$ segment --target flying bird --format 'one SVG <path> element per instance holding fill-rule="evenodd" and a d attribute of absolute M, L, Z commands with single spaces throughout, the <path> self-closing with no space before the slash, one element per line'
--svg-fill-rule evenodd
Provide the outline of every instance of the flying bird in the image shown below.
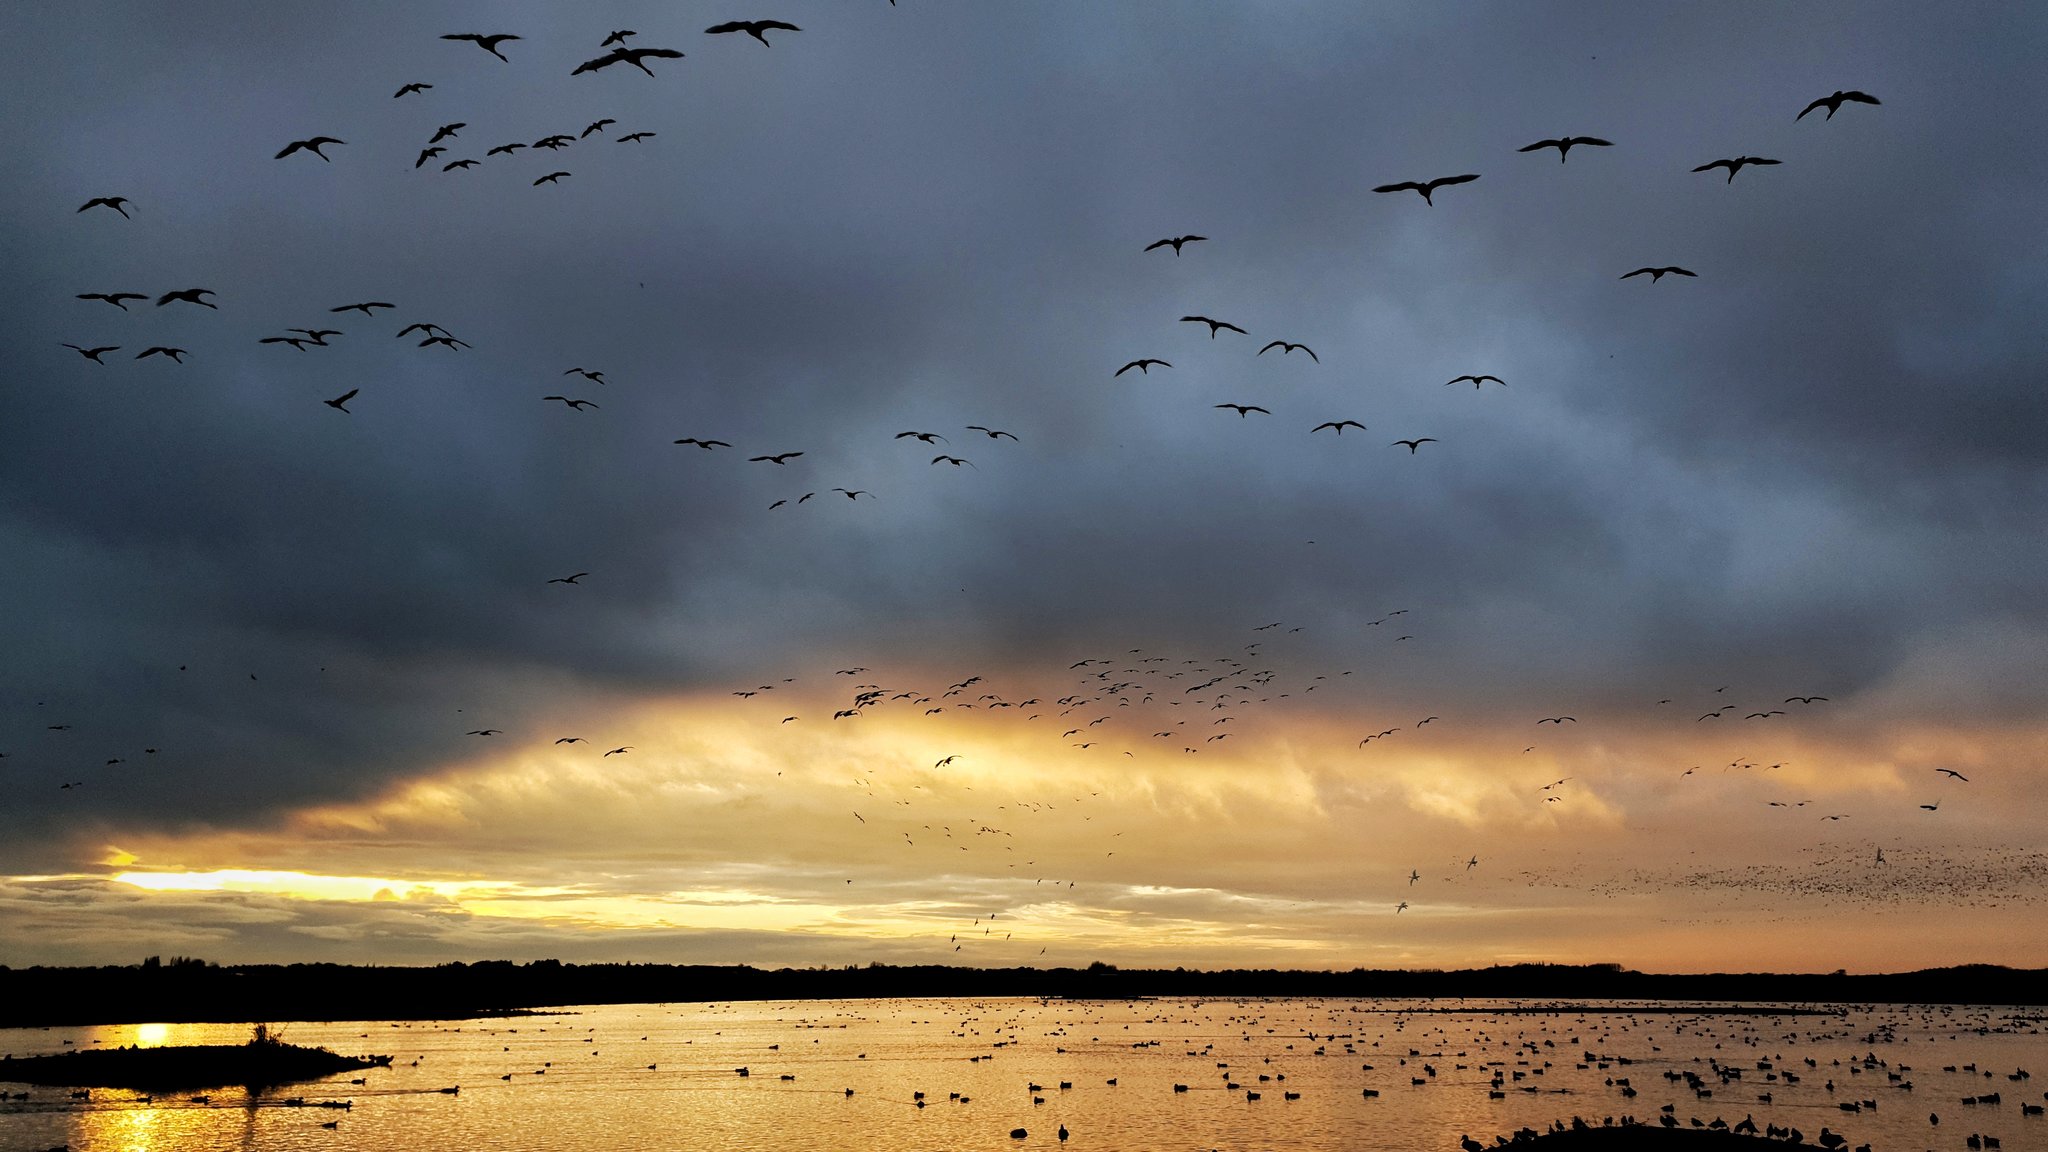
<path fill-rule="evenodd" d="M 578 572 L 567 577 L 559 578 L 554 578 L 547 581 L 548 584 L 560 583 L 570 585 L 576 585 L 581 578 L 590 574 L 587 572 Z"/>
<path fill-rule="evenodd" d="M 927 444 L 937 441 L 942 442 L 949 442 L 940 434 L 928 432 L 906 431 L 895 435 L 893 439 L 915 438 Z"/>
<path fill-rule="evenodd" d="M 1625 279 L 1640 275 L 1647 274 L 1651 275 L 1654 282 L 1661 280 L 1662 276 L 1668 273 L 1691 277 L 1697 277 L 1696 273 L 1678 266 L 1666 266 L 1662 267 L 1643 267 L 1623 275 L 1618 279 Z"/>
<path fill-rule="evenodd" d="M 1341 437 L 1342 432 L 1345 427 L 1355 427 L 1363 431 L 1368 427 L 1354 420 L 1345 419 L 1340 421 L 1327 421 L 1312 428 L 1311 434 L 1326 428 L 1332 429 Z"/>
<path fill-rule="evenodd" d="M 488 149 L 486 157 L 502 154 L 509 155 L 518 150 L 529 148 L 527 144 L 514 142 Z"/>
<path fill-rule="evenodd" d="M 1938 773 L 1943 774 L 1964 782 L 1969 782 L 1968 778 L 1955 770 L 1943 768 L 1935 769 Z"/>
<path fill-rule="evenodd" d="M 631 64 L 651 77 L 655 74 L 644 63 L 645 58 L 682 59 L 685 54 L 678 50 L 654 48 L 630 48 L 619 47 L 604 56 L 583 62 L 572 71 L 572 76 L 586 72 L 593 72 L 621 62 Z"/>
<path fill-rule="evenodd" d="M 617 754 L 623 754 L 631 750 L 633 746 L 621 746 L 621 747 L 610 750 L 603 754 L 604 758 Z"/>
<path fill-rule="evenodd" d="M 873 493 L 863 490 L 848 490 L 835 487 L 832 491 L 844 494 L 851 500 L 855 500 L 860 495 L 864 494 L 874 498 Z"/>
<path fill-rule="evenodd" d="M 1165 246 L 1171 246 L 1176 257 L 1181 254 L 1181 248 L 1185 243 L 1204 241 L 1209 238 L 1191 234 L 1181 236 L 1162 239 L 1146 246 L 1143 251 L 1147 252 Z"/>
<path fill-rule="evenodd" d="M 538 186 L 543 183 L 553 183 L 558 182 L 559 178 L 571 175 L 571 173 L 564 171 L 557 171 L 544 176 L 533 181 L 533 186 Z"/>
<path fill-rule="evenodd" d="M 983 432 L 991 439 L 1007 437 L 1015 441 L 1019 438 L 1006 431 L 992 429 L 981 426 L 966 426 L 966 430 Z"/>
<path fill-rule="evenodd" d="M 1797 702 L 1801 703 L 1826 702 L 1829 698 L 1822 696 L 1797 696 L 1787 698 L 1783 701 L 1787 703 Z"/>
<path fill-rule="evenodd" d="M 765 455 L 749 458 L 749 462 L 759 462 L 763 461 L 775 463 L 779 465 L 785 464 L 787 460 L 803 455 L 802 451 L 795 451 L 769 455 Z"/>
<path fill-rule="evenodd" d="M 1260 349 L 1257 355 L 1263 355 L 1265 351 L 1278 347 L 1283 350 L 1283 355 L 1289 354 L 1295 350 L 1301 350 L 1307 353 L 1313 361 L 1319 364 L 1319 357 L 1306 345 L 1279 340 L 1275 340 Z"/>
<path fill-rule="evenodd" d="M 1559 716 L 1555 717 L 1548 717 L 1538 720 L 1538 724 L 1546 723 L 1561 724 L 1566 721 L 1577 723 L 1576 718 L 1571 716 Z"/>
<path fill-rule="evenodd" d="M 1180 318 L 1180 322 L 1198 322 L 1208 325 L 1212 339 L 1214 339 L 1219 329 L 1225 329 L 1242 334 L 1247 334 L 1245 330 L 1231 323 L 1215 320 L 1205 316 L 1197 315 L 1188 315 Z"/>
<path fill-rule="evenodd" d="M 282 159 L 298 151 L 308 151 L 325 161 L 332 161 L 320 149 L 327 144 L 345 144 L 346 142 L 337 138 L 317 136 L 309 139 L 292 141 L 273 157 L 276 159 Z"/>
<path fill-rule="evenodd" d="M 119 346 L 102 346 L 88 349 L 77 345 L 67 343 L 62 345 L 78 352 L 84 357 L 96 363 L 105 364 L 100 358 L 104 353 L 119 350 Z"/>
<path fill-rule="evenodd" d="M 388 302 L 370 301 L 329 308 L 330 313 L 339 313 L 354 310 L 359 310 L 367 316 L 374 316 L 373 310 L 378 308 L 395 309 L 396 305 Z"/>
<path fill-rule="evenodd" d="M 152 346 L 137 355 L 135 359 L 147 358 L 152 355 L 163 355 L 182 365 L 182 356 L 188 354 L 186 349 L 181 348 L 162 346 Z"/>
<path fill-rule="evenodd" d="M 497 46 L 505 41 L 521 39 L 519 35 L 507 34 L 498 34 L 488 35 L 472 34 L 444 34 L 440 38 L 446 40 L 471 42 L 503 61 L 509 62 L 508 58 L 498 51 Z"/>
<path fill-rule="evenodd" d="M 561 401 L 570 408 L 579 411 L 584 407 L 596 408 L 601 406 L 587 400 L 573 399 L 558 395 L 543 396 L 543 401 L 554 400 Z"/>
<path fill-rule="evenodd" d="M 736 20 L 716 25 L 705 29 L 706 34 L 719 34 L 737 32 L 746 32 L 768 47 L 768 42 L 763 34 L 767 30 L 802 31 L 798 26 L 777 20 Z"/>
<path fill-rule="evenodd" d="M 125 218 L 131 218 L 122 206 L 130 202 L 126 197 L 115 196 L 111 197 L 95 197 L 90 199 L 77 209 L 77 213 L 82 213 L 94 207 L 102 206 L 114 209 Z"/>
<path fill-rule="evenodd" d="M 350 410 L 343 405 L 358 394 L 359 389 L 352 389 L 336 399 L 321 401 L 326 405 L 348 414 Z"/>
<path fill-rule="evenodd" d="M 478 730 L 470 730 L 464 734 L 485 737 L 502 734 L 502 730 L 490 729 L 482 729 Z"/>
<path fill-rule="evenodd" d="M 1157 365 L 1167 367 L 1173 366 L 1168 362 L 1154 358 L 1146 358 L 1133 361 L 1120 368 L 1113 374 L 1113 378 L 1121 375 L 1132 368 L 1136 368 L 1144 375 L 1149 375 L 1149 365 Z"/>
<path fill-rule="evenodd" d="M 1597 138 L 1581 136 L 1569 136 L 1560 138 L 1542 140 L 1516 150 L 1520 152 L 1530 152 L 1550 147 L 1558 148 L 1560 155 L 1560 163 L 1564 162 L 1571 147 L 1578 146 L 1611 146 L 1611 141 Z"/>
<path fill-rule="evenodd" d="M 1377 186 L 1372 190 L 1377 193 L 1389 193 L 1412 189 L 1422 195 L 1427 205 L 1433 207 L 1432 195 L 1437 188 L 1470 182 L 1479 178 L 1478 174 L 1461 175 L 1437 178 L 1425 183 L 1419 183 L 1411 181 Z"/>
<path fill-rule="evenodd" d="M 604 118 L 593 122 L 580 133 L 579 139 L 586 137 L 594 133 L 603 133 L 606 127 L 616 123 L 616 119 Z"/>
<path fill-rule="evenodd" d="M 1243 405 L 1231 403 L 1221 403 L 1212 406 L 1218 409 L 1233 409 L 1243 418 L 1250 412 L 1255 411 L 1271 415 L 1270 411 L 1259 406 L 1251 405 Z"/>
<path fill-rule="evenodd" d="M 621 143 L 636 142 L 655 137 L 657 132 L 643 130 L 623 135 L 616 140 Z"/>
<path fill-rule="evenodd" d="M 1696 173 L 1725 167 L 1728 171 L 1727 183 L 1731 184 L 1734 177 L 1744 166 L 1779 165 L 1780 160 L 1748 156 L 1741 156 L 1736 158 L 1722 159 L 1696 167 L 1692 171 Z"/>
<path fill-rule="evenodd" d="M 693 445 L 705 450 L 711 450 L 717 447 L 733 447 L 727 442 L 716 440 L 705 440 L 692 437 L 680 439 L 672 442 L 677 445 Z"/>
<path fill-rule="evenodd" d="M 127 311 L 124 300 L 129 299 L 146 300 L 150 298 L 145 294 L 128 292 L 116 292 L 114 293 L 87 293 L 77 294 L 76 298 L 83 300 L 97 300 L 111 304 L 122 310 Z"/>
<path fill-rule="evenodd" d="M 1862 103 L 1872 105 L 1881 105 L 1881 100 L 1860 91 L 1845 91 L 1837 90 L 1829 96 L 1817 99 L 1808 105 L 1795 118 L 1795 122 L 1817 108 L 1825 107 L 1827 111 L 1826 119 L 1830 120 L 1844 102 Z"/>
<path fill-rule="evenodd" d="M 565 371 L 562 375 L 580 375 L 601 385 L 606 384 L 603 371 L 595 371 L 577 367 Z"/>
<path fill-rule="evenodd" d="M 429 83 L 414 82 L 403 85 L 394 95 L 394 99 L 399 98 L 411 93 L 421 93 L 435 86 Z"/>
<path fill-rule="evenodd" d="M 950 464 L 956 467 L 964 464 L 973 467 L 972 462 L 961 458 L 942 454 L 934 457 L 930 463 L 936 465 L 942 462 Z"/>
<path fill-rule="evenodd" d="M 465 158 L 449 162 L 443 166 L 442 171 L 446 172 L 459 169 L 465 170 L 479 165 L 479 161 L 469 158 Z"/>
<path fill-rule="evenodd" d="M 1438 442 L 1435 438 L 1424 437 L 1410 440 L 1406 439 L 1391 442 L 1389 446 L 1409 446 L 1412 456 L 1416 453 L 1421 443 Z"/>
<path fill-rule="evenodd" d="M 159 297 L 155 303 L 160 307 L 174 301 L 180 301 L 217 309 L 217 306 L 201 299 L 199 297 L 216 294 L 211 290 L 200 288 L 193 288 L 166 293 Z"/>
<path fill-rule="evenodd" d="M 576 737 L 565 737 L 563 738 L 558 738 L 553 742 L 557 745 L 584 742 L 584 738 Z"/>
<path fill-rule="evenodd" d="M 1480 389 L 1484 382 L 1491 381 L 1507 387 L 1506 381 L 1492 375 L 1475 375 L 1467 374 L 1454 378 L 1444 384 L 1448 386 L 1463 382 L 1472 382 L 1476 390 Z"/>
<path fill-rule="evenodd" d="M 440 126 L 428 142 L 429 145 L 437 144 L 443 139 L 456 137 L 458 130 L 467 126 L 466 122 L 455 122 Z"/>
<path fill-rule="evenodd" d="M 616 44 L 623 45 L 627 39 L 638 34 L 635 30 L 617 30 L 612 32 L 601 42 L 600 47 L 610 47 Z"/>

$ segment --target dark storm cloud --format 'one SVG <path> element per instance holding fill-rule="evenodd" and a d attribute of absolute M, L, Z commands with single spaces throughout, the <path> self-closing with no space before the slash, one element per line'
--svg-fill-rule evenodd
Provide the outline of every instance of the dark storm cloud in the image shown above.
<path fill-rule="evenodd" d="M 1135 648 L 1235 652 L 1267 618 L 1310 624 L 1296 660 L 1359 663 L 1366 619 L 1407 606 L 1428 650 L 1375 672 L 1477 706 L 1746 678 L 1850 693 L 1880 683 L 1931 634 L 2042 630 L 2043 343 L 2039 156 L 2014 127 L 2038 120 L 2041 20 L 2023 8 L 1640 9 L 929 5 L 797 5 L 774 49 L 698 33 L 718 12 L 647 7 L 594 17 L 539 7 L 277 9 L 247 4 L 25 13 L 8 45 L 6 255 L 0 530 L 6 764 L 21 799 L 0 815 L 11 868 L 95 821 L 236 824 L 306 801 L 361 794 L 469 752 L 461 733 L 549 697 L 671 691 L 810 670 L 816 654 L 980 667 Z M 689 58 L 570 77 L 614 25 Z M 607 135 L 443 174 L 439 164 L 603 118 Z M 216 289 L 221 310 L 75 301 L 78 291 Z M 1793 122 L 1800 106 L 1840 86 L 1874 90 L 1886 103 Z M 1479 171 L 1426 205 L 1371 185 Z M 940 431 L 975 468 L 936 468 L 902 429 Z M 473 349 L 419 348 L 390 334 L 414 320 L 443 324 Z M 1616 147 L 1521 155 L 1514 148 L 1560 132 L 1607 136 Z M 344 328 L 329 349 L 256 344 L 290 326 Z M 1690 167 L 1744 152 L 1786 161 L 1726 180 Z M 517 30 L 504 65 L 444 31 Z M 271 153 L 314 132 L 343 137 L 330 162 Z M 412 162 L 435 126 L 468 123 L 426 167 Z M 107 193 L 133 197 L 133 221 L 75 205 Z M 1701 274 L 1652 284 L 1619 273 L 1669 262 Z M 156 342 L 191 348 L 186 366 L 129 359 Z M 1323 362 L 1253 352 L 1276 337 L 1310 344 Z M 1142 245 L 1190 230 L 1212 237 L 1177 257 Z M 364 298 L 400 304 L 372 320 L 327 309 Z M 1239 322 L 1249 337 L 1176 322 L 1190 312 Z M 121 344 L 99 368 L 59 345 Z M 1441 385 L 1467 371 L 1505 376 L 1508 388 Z M 1307 428 L 1346 417 L 1371 426 L 1340 439 Z M 670 445 L 683 435 L 731 440 L 731 453 Z M 1110 379 L 1141 355 L 1176 367 Z M 359 387 L 350 417 L 317 403 Z M 744 457 L 801 449 L 786 468 Z M 1413 457 L 1387 441 L 1436 436 Z"/>

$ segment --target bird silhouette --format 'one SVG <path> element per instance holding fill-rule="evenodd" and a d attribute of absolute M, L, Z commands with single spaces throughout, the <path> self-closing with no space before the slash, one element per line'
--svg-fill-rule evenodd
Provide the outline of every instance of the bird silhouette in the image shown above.
<path fill-rule="evenodd" d="M 1378 186 L 1372 189 L 1376 193 L 1389 193 L 1407 190 L 1417 191 L 1429 206 L 1434 207 L 1432 198 L 1434 191 L 1442 187 L 1465 183 L 1479 179 L 1478 173 L 1437 178 L 1424 183 L 1410 181 Z"/>
<path fill-rule="evenodd" d="M 162 346 L 150 346 L 134 358 L 138 360 L 154 355 L 163 355 L 182 365 L 182 356 L 188 354 L 186 350 L 181 348 Z"/>
<path fill-rule="evenodd" d="M 289 143 L 279 152 L 275 154 L 274 159 L 282 159 L 302 150 L 310 152 L 325 161 L 332 161 L 321 150 L 326 144 L 345 144 L 346 142 L 337 138 L 322 136 L 316 136 L 305 140 L 295 140 Z"/>
<path fill-rule="evenodd" d="M 426 147 L 418 154 L 415 164 L 416 169 L 422 167 L 427 161 L 445 153 L 446 149 L 441 147 Z"/>
<path fill-rule="evenodd" d="M 1149 375 L 1149 366 L 1156 365 L 1167 367 L 1173 366 L 1168 362 L 1154 358 L 1146 358 L 1130 362 L 1120 368 L 1113 374 L 1113 378 L 1120 376 L 1125 372 L 1136 367 L 1143 375 Z"/>
<path fill-rule="evenodd" d="M 127 292 L 118 292 L 114 293 L 83 293 L 75 295 L 77 299 L 101 301 L 115 306 L 123 311 L 127 311 L 124 301 L 128 299 L 146 300 L 150 298 L 146 294 Z"/>
<path fill-rule="evenodd" d="M 1845 91 L 1837 90 L 1829 96 L 1817 99 L 1808 105 L 1795 117 L 1795 122 L 1817 108 L 1825 107 L 1827 111 L 1826 119 L 1830 120 L 1844 102 L 1850 102 L 1874 105 L 1881 105 L 1881 100 L 1860 91 Z"/>
<path fill-rule="evenodd" d="M 1493 375 L 1474 375 L 1469 374 L 1459 376 L 1445 383 L 1445 387 L 1463 382 L 1473 382 L 1476 391 L 1486 382 L 1491 381 L 1507 387 L 1507 382 Z"/>
<path fill-rule="evenodd" d="M 413 82 L 405 84 L 394 94 L 394 98 L 400 98 L 407 94 L 418 93 L 422 94 L 435 86 L 430 83 Z"/>
<path fill-rule="evenodd" d="M 749 458 L 749 462 L 759 462 L 764 461 L 784 465 L 787 460 L 804 455 L 802 451 L 795 451 L 769 455 L 765 455 Z"/>
<path fill-rule="evenodd" d="M 1938 773 L 1943 774 L 1964 782 L 1969 782 L 1968 777 L 1955 770 L 1943 768 L 1935 769 Z"/>
<path fill-rule="evenodd" d="M 561 177 L 570 176 L 571 173 L 564 171 L 556 171 L 535 180 L 533 182 L 532 186 L 538 186 L 544 183 L 557 183 Z"/>
<path fill-rule="evenodd" d="M 564 402 L 569 408 L 579 411 L 585 407 L 597 408 L 601 406 L 587 400 L 573 399 L 558 395 L 543 396 L 544 401 L 552 400 Z"/>
<path fill-rule="evenodd" d="M 1678 266 L 1665 266 L 1661 267 L 1643 267 L 1623 275 L 1618 279 L 1625 279 L 1640 275 L 1647 274 L 1651 275 L 1654 282 L 1661 280 L 1662 276 L 1668 273 L 1689 277 L 1697 277 L 1696 273 Z"/>
<path fill-rule="evenodd" d="M 930 463 L 934 465 L 944 462 L 957 467 L 961 465 L 974 466 L 971 461 L 961 458 L 942 454 L 934 457 Z"/>
<path fill-rule="evenodd" d="M 610 47 L 616 44 L 623 45 L 628 38 L 638 35 L 635 30 L 614 30 L 601 42 L 600 47 Z"/>
<path fill-rule="evenodd" d="M 374 310 L 379 308 L 390 309 L 395 309 L 396 305 L 391 303 L 378 301 L 369 301 L 329 308 L 330 313 L 339 313 L 354 310 L 360 311 L 367 316 L 374 316 Z"/>
<path fill-rule="evenodd" d="M 617 47 L 604 56 L 583 62 L 572 71 L 571 76 L 589 72 L 594 72 L 618 63 L 629 63 L 651 77 L 655 74 L 644 63 L 645 58 L 682 59 L 685 54 L 678 50 L 655 48 L 633 48 Z"/>
<path fill-rule="evenodd" d="M 444 34 L 440 38 L 446 40 L 471 42 L 503 61 L 509 62 L 508 58 L 498 51 L 497 46 L 505 41 L 522 39 L 519 35 L 507 34 L 486 34 Z"/>
<path fill-rule="evenodd" d="M 1788 703 L 1797 702 L 1801 703 L 1826 702 L 1829 698 L 1822 696 L 1793 696 L 1785 699 L 1783 702 Z"/>
<path fill-rule="evenodd" d="M 1017 437 L 1006 431 L 992 429 L 981 426 L 966 426 L 966 430 L 978 431 L 984 433 L 991 439 L 1006 437 L 1016 441 Z"/>
<path fill-rule="evenodd" d="M 487 157 L 503 154 L 510 155 L 515 151 L 528 148 L 527 144 L 514 142 L 502 145 L 489 149 L 486 154 Z"/>
<path fill-rule="evenodd" d="M 359 389 L 351 389 L 346 393 L 334 399 L 321 402 L 346 414 L 350 412 L 344 405 L 359 393 Z"/>
<path fill-rule="evenodd" d="M 1696 173 L 1709 171 L 1718 168 L 1726 168 L 1728 172 L 1727 183 L 1731 184 L 1736 174 L 1745 166 L 1780 165 L 1780 160 L 1748 156 L 1741 156 L 1736 158 L 1723 159 L 1701 165 L 1691 170 Z"/>
<path fill-rule="evenodd" d="M 1185 243 L 1204 241 L 1209 238 L 1191 234 L 1181 236 L 1162 239 L 1146 246 L 1143 251 L 1148 252 L 1164 246 L 1171 246 L 1176 257 L 1181 254 L 1181 248 Z"/>
<path fill-rule="evenodd" d="M 162 307 L 174 301 L 179 301 L 217 309 L 217 306 L 199 298 L 199 297 L 216 294 L 211 290 L 200 288 L 193 288 L 165 293 L 156 300 L 156 306 Z"/>
<path fill-rule="evenodd" d="M 96 363 L 104 364 L 100 357 L 105 353 L 118 350 L 120 346 L 103 346 L 92 348 L 86 348 L 76 345 L 67 343 L 62 345 L 78 352 L 84 357 Z"/>
<path fill-rule="evenodd" d="M 1406 439 L 1391 442 L 1389 446 L 1409 446 L 1412 456 L 1416 453 L 1421 443 L 1438 442 L 1435 438 L 1424 437 L 1410 440 Z"/>
<path fill-rule="evenodd" d="M 859 495 L 868 495 L 874 499 L 873 493 L 863 490 L 848 490 L 841 488 L 833 488 L 832 491 L 844 494 L 851 500 L 855 500 Z"/>
<path fill-rule="evenodd" d="M 618 143 L 638 142 L 655 137 L 658 133 L 651 131 L 637 131 L 622 136 L 617 139 Z"/>
<path fill-rule="evenodd" d="M 1310 356 L 1311 360 L 1319 364 L 1319 359 L 1313 350 L 1306 345 L 1279 340 L 1275 340 L 1260 349 L 1257 355 L 1263 355 L 1265 351 L 1278 347 L 1283 350 L 1283 355 L 1289 354 L 1295 350 L 1300 350 L 1305 352 Z"/>
<path fill-rule="evenodd" d="M 449 162 L 443 166 L 442 171 L 446 172 L 460 169 L 465 170 L 472 167 L 478 166 L 480 162 L 474 159 L 466 158 Z"/>
<path fill-rule="evenodd" d="M 684 438 L 672 442 L 677 445 L 693 445 L 705 450 L 711 450 L 718 447 L 733 447 L 730 443 L 718 440 L 706 440 L 695 438 Z"/>
<path fill-rule="evenodd" d="M 769 42 L 765 39 L 764 32 L 770 30 L 801 31 L 797 26 L 777 20 L 738 20 L 722 23 L 705 29 L 706 34 L 720 34 L 736 32 L 745 32 L 767 46 Z"/>
<path fill-rule="evenodd" d="M 1569 136 L 1559 138 L 1542 140 L 1518 149 L 1517 152 L 1530 152 L 1552 147 L 1557 148 L 1560 154 L 1560 163 L 1564 162 L 1570 149 L 1575 146 L 1611 146 L 1611 142 L 1603 139 L 1583 136 Z"/>
<path fill-rule="evenodd" d="M 581 578 L 590 574 L 587 572 L 579 572 L 569 576 L 560 578 L 554 578 L 547 581 L 550 584 L 558 583 L 570 585 L 576 585 Z"/>
<path fill-rule="evenodd" d="M 942 442 L 949 442 L 940 434 L 928 432 L 906 431 L 895 434 L 894 439 L 915 438 L 929 445 L 935 441 Z"/>
<path fill-rule="evenodd" d="M 1209 326 L 1210 334 L 1213 340 L 1219 330 L 1225 329 L 1242 334 L 1247 334 L 1245 330 L 1231 323 L 1215 320 L 1205 316 L 1194 315 L 1180 317 L 1180 322 L 1196 322 L 1203 323 Z"/>
<path fill-rule="evenodd" d="M 106 207 L 111 208 L 124 217 L 131 219 L 123 206 L 131 202 L 128 198 L 120 196 L 111 197 L 95 197 L 90 199 L 77 209 L 77 213 L 82 213 L 94 207 Z"/>
<path fill-rule="evenodd" d="M 579 375 L 602 385 L 607 383 L 604 379 L 604 372 L 589 370 L 579 367 L 563 371 L 562 375 Z"/>
<path fill-rule="evenodd" d="M 1354 427 L 1364 431 L 1368 427 L 1354 420 L 1346 419 L 1338 421 L 1327 421 L 1311 429 L 1311 435 L 1326 428 L 1333 429 L 1340 437 L 1345 427 Z"/>
<path fill-rule="evenodd" d="M 593 122 L 584 129 L 579 135 L 579 139 L 584 138 L 594 133 L 603 133 L 606 127 L 616 123 L 616 119 L 604 118 Z"/>
<path fill-rule="evenodd" d="M 443 139 L 456 137 L 459 129 L 466 127 L 466 122 L 455 122 L 440 126 L 428 142 L 429 145 L 437 144 Z"/>
<path fill-rule="evenodd" d="M 1235 410 L 1242 418 L 1254 411 L 1271 415 L 1270 411 L 1259 406 L 1251 405 L 1243 405 L 1231 403 L 1221 403 L 1212 406 L 1215 408 Z"/>

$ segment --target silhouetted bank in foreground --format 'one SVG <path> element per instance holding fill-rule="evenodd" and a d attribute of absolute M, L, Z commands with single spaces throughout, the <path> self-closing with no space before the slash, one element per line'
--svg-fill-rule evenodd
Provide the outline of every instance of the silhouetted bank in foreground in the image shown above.
<path fill-rule="evenodd" d="M 1972 966 L 1890 974 L 1648 974 L 1609 965 L 1516 965 L 1464 970 L 1354 971 L 1123 969 L 1099 963 L 1083 968 L 980 969 L 942 966 L 884 966 L 768 970 L 750 967 L 490 961 L 422 967 L 362 967 L 321 964 L 219 966 L 182 958 L 163 965 L 153 958 L 137 966 L 0 969 L 0 1026 L 141 1022 L 239 1022 L 271 1020 L 448 1019 L 554 1006 L 592 1004 L 923 997 L 1008 997 L 1127 999 L 1143 997 L 1315 997 L 1374 999 L 1439 998 L 1438 1009 L 1456 1009 L 1455 999 L 1531 998 L 1566 1003 L 1594 1000 L 1668 1001 L 1686 1011 L 1732 1006 L 1867 1003 L 1958 1003 L 2030 1005 L 2048 1004 L 2048 971 Z"/>

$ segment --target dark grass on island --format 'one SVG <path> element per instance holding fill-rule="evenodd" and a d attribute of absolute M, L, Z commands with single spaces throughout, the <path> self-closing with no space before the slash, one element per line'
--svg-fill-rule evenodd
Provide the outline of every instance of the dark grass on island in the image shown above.
<path fill-rule="evenodd" d="M 1727 1128 L 1666 1127 L 1628 1121 L 1617 1125 L 1556 1126 L 1544 1133 L 1525 1128 L 1507 1137 L 1496 1137 L 1492 1147 L 1542 1152 L 1765 1152 L 1768 1148 L 1800 1147 L 1828 1152 L 1834 1149 L 1852 1152 L 1844 1138 L 1824 1128 L 1812 1141 L 1796 1129 L 1769 1128 L 1765 1134 L 1742 1134 Z M 1488 1147 L 1467 1136 L 1460 1141 L 1465 1152 L 1489 1152 Z M 1868 1144 L 1855 1151 L 1867 1152 Z"/>
<path fill-rule="evenodd" d="M 259 1025 L 250 1041 L 239 1045 L 132 1047 L 84 1050 L 26 1057 L 0 1056 L 0 1081 L 46 1086 L 99 1087 L 168 1091 L 243 1086 L 253 1090 L 390 1065 L 391 1056 L 343 1056 L 323 1047 L 307 1047 L 283 1043 Z"/>

